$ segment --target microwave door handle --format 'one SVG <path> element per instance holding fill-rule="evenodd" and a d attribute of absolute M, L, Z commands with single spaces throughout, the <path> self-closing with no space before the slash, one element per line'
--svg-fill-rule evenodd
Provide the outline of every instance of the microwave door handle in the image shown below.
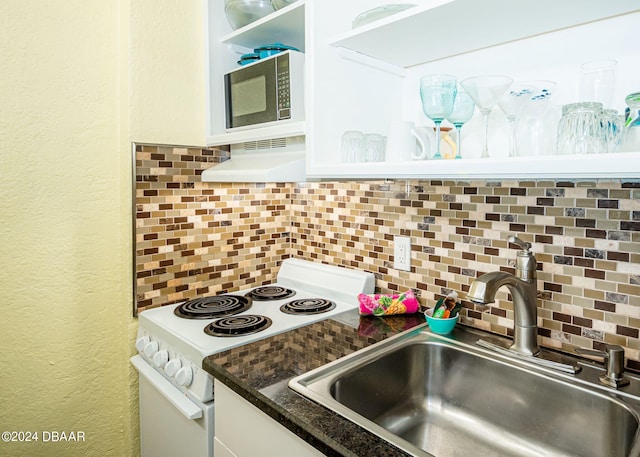
<path fill-rule="evenodd" d="M 203 415 L 203 410 L 190 400 L 178 389 L 158 373 L 139 355 L 135 355 L 130 359 L 132 364 L 143 377 L 162 395 L 186 417 L 191 420 L 200 419 Z"/>
<path fill-rule="evenodd" d="M 225 124 L 227 129 L 233 128 L 233 121 L 232 123 L 233 116 L 231 90 L 232 83 L 230 74 L 224 74 L 224 84 L 225 88 L 224 92 L 225 114 Z"/>

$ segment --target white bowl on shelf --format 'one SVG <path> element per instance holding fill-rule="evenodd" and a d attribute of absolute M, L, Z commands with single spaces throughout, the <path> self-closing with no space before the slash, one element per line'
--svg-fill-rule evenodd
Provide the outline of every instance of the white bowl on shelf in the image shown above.
<path fill-rule="evenodd" d="M 285 7 L 297 1 L 298 0 L 271 0 L 271 2 L 275 10 L 277 10 Z"/>
<path fill-rule="evenodd" d="M 253 22 L 274 12 L 275 10 L 272 4 L 271 0 L 225 0 L 225 12 L 228 22 L 234 30 L 245 26 Z"/>

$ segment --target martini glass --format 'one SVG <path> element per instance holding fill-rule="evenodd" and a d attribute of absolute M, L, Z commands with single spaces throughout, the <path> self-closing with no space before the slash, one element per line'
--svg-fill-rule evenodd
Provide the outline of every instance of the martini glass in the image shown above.
<path fill-rule="evenodd" d="M 513 81 L 513 79 L 507 76 L 495 75 L 486 75 L 484 76 L 471 77 L 461 81 L 461 85 L 473 99 L 483 116 L 485 125 L 482 158 L 489 158 L 488 147 L 488 133 L 489 115 L 492 109 L 509 88 Z"/>
<path fill-rule="evenodd" d="M 461 127 L 472 118 L 475 108 L 475 104 L 472 98 L 463 90 L 458 90 L 454 101 L 454 105 L 452 113 L 446 119 L 453 124 L 456 130 L 456 147 L 457 145 L 456 159 L 461 159 Z"/>
<path fill-rule="evenodd" d="M 421 78 L 420 83 L 420 93 L 423 111 L 426 116 L 433 120 L 436 126 L 436 151 L 432 159 L 442 159 L 440 152 L 440 125 L 444 119 L 448 117 L 452 112 L 457 89 L 457 82 L 456 77 L 452 75 L 441 74 L 439 75 L 428 75 Z"/>
<path fill-rule="evenodd" d="M 509 157 L 516 157 L 517 153 L 515 127 L 518 116 L 524 104 L 531 99 L 537 90 L 536 86 L 525 84 L 516 83 L 511 85 L 508 91 L 498 100 L 498 105 L 505 114 L 509 123 L 510 132 L 509 147 Z"/>

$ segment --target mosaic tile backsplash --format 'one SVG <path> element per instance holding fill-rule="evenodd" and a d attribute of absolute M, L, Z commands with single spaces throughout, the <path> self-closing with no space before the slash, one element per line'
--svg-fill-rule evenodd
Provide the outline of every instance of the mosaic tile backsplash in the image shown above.
<path fill-rule="evenodd" d="M 226 159 L 229 151 L 219 150 L 176 148 L 138 145 L 136 152 L 136 230 L 136 289 L 138 309 L 163 305 L 204 295 L 213 295 L 273 281 L 280 261 L 289 256 L 290 186 L 283 184 L 254 185 L 250 186 L 207 184 L 200 181 L 201 171 Z"/>
<path fill-rule="evenodd" d="M 163 305 L 197 296 L 231 291 L 274 281 L 280 260 L 291 256 L 371 271 L 377 276 L 377 292 L 387 293 L 412 288 L 424 306 L 432 306 L 437 298 L 453 290 L 464 296 L 474 278 L 486 272 L 500 270 L 513 272 L 517 248 L 506 241 L 511 234 L 531 243 L 538 262 L 538 323 L 542 346 L 571 352 L 575 346 L 600 349 L 607 343 L 625 346 L 629 367 L 640 370 L 640 183 L 608 180 L 572 181 L 364 181 L 246 184 L 200 183 L 200 171 L 228 158 L 226 150 L 136 146 L 136 207 L 137 309 Z M 491 306 L 479 306 L 463 300 L 462 323 L 504 335 L 512 334 L 513 312 L 507 289 L 502 288 Z M 393 269 L 393 235 L 412 237 L 411 272 Z"/>

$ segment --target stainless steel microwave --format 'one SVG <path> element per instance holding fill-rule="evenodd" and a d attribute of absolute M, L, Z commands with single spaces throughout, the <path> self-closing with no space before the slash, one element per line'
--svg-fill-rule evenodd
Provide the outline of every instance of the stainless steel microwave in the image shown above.
<path fill-rule="evenodd" d="M 295 122 L 304 121 L 304 54 L 296 51 L 285 51 L 236 69 L 224 75 L 226 130 L 231 131 Z"/>

